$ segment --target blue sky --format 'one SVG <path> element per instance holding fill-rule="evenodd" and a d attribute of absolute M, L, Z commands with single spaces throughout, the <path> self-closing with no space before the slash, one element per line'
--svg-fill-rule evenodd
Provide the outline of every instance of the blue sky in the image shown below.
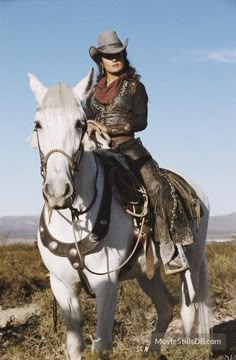
<path fill-rule="evenodd" d="M 230 0 L 99 0 L 0 0 L 0 164 L 1 168 L 0 185 L 1 193 L 0 216 L 11 215 L 28 215 L 39 214 L 42 205 L 41 184 L 38 153 L 27 144 L 26 139 L 31 132 L 36 104 L 28 85 L 27 72 L 33 72 L 47 87 L 61 81 L 74 85 L 88 73 L 90 67 L 94 65 L 88 54 L 88 46 L 97 44 L 97 36 L 101 31 L 116 30 L 122 40 L 129 38 L 128 53 L 130 61 L 141 75 L 149 96 L 149 126 L 145 131 L 139 134 L 146 146 L 161 166 L 175 170 L 186 175 L 202 186 L 210 199 L 212 215 L 227 214 L 236 211 L 236 169 L 236 37 L 236 0 Z"/>

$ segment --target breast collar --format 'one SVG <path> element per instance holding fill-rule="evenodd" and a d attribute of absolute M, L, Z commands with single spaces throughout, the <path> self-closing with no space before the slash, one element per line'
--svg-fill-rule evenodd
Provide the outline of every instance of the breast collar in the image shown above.
<path fill-rule="evenodd" d="M 77 242 L 81 254 L 85 255 L 92 251 L 106 235 L 109 229 L 110 219 L 111 206 L 111 202 L 112 192 L 109 185 L 108 172 L 104 168 L 104 182 L 102 199 L 100 205 L 97 218 L 91 233 L 81 240 Z M 45 218 L 45 205 L 40 215 L 39 229 L 41 240 L 44 246 L 52 253 L 57 256 L 63 257 L 67 257 L 70 262 L 76 270 L 79 265 L 79 261 L 77 252 L 76 247 L 74 242 L 69 243 L 63 242 L 55 238 L 50 232 L 46 223 Z"/>

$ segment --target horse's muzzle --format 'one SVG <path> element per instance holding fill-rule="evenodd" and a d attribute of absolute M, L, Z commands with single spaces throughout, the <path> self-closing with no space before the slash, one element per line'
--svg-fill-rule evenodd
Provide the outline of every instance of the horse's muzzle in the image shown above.
<path fill-rule="evenodd" d="M 46 201 L 49 205 L 51 208 L 58 209 L 64 209 L 69 207 L 73 204 L 74 198 L 74 191 L 73 187 L 71 183 L 67 182 L 64 184 L 60 184 L 60 186 L 55 187 L 55 185 L 51 185 L 48 181 L 44 184 L 43 191 L 43 195 Z"/>

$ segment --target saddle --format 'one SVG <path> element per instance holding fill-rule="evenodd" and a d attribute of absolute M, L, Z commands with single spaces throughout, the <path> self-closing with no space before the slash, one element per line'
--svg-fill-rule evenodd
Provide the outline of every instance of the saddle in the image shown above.
<path fill-rule="evenodd" d="M 187 218 L 188 218 L 189 222 L 191 222 L 195 219 L 196 219 L 197 225 L 197 229 L 199 228 L 200 220 L 200 219 L 204 214 L 199 198 L 196 192 L 188 182 L 181 176 L 170 170 L 165 169 L 160 167 L 160 171 L 167 175 L 172 185 L 174 186 L 175 190 L 181 198 Z"/>

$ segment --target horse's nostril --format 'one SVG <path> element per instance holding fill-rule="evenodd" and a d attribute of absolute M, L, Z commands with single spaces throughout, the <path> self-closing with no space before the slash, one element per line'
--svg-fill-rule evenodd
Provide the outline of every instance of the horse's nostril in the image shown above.
<path fill-rule="evenodd" d="M 51 195 L 50 192 L 50 187 L 48 183 L 46 183 L 44 187 L 44 193 L 49 196 Z"/>
<path fill-rule="evenodd" d="M 71 193 L 71 187 L 69 183 L 66 183 L 65 188 L 65 190 L 63 196 L 68 196 L 69 195 L 70 197 Z"/>

